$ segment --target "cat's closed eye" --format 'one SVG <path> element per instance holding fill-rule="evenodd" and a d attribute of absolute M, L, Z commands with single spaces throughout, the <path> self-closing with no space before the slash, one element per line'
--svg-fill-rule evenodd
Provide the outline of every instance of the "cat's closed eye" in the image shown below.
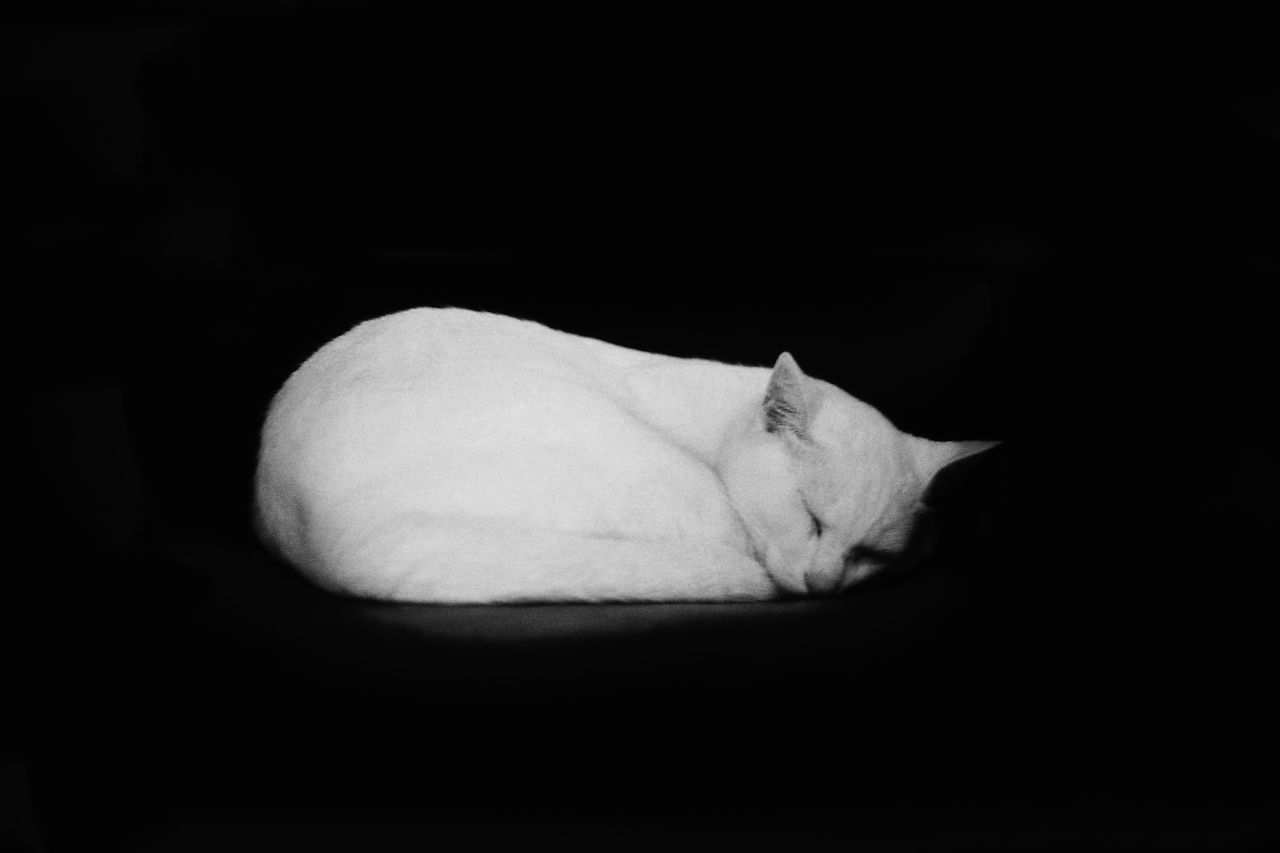
<path fill-rule="evenodd" d="M 811 522 L 811 534 L 815 537 L 820 537 L 825 529 L 825 526 L 819 517 L 805 503 L 805 511 L 809 514 Z"/>

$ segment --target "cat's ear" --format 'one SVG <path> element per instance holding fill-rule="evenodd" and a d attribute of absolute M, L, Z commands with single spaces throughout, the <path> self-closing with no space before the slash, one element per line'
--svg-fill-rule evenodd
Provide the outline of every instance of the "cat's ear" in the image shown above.
<path fill-rule="evenodd" d="M 763 421 L 767 432 L 781 434 L 790 441 L 797 441 L 802 444 L 809 444 L 810 410 L 807 391 L 808 380 L 793 357 L 785 352 L 779 356 L 771 374 L 763 402 Z"/>
<path fill-rule="evenodd" d="M 998 446 L 1001 442 L 989 441 L 972 441 L 946 442 L 932 441 L 912 436 L 909 440 L 917 471 L 926 486 L 925 503 L 937 503 L 956 483 L 965 480 L 963 469 L 969 467 L 969 463 L 959 464 L 968 459 Z"/>
<path fill-rule="evenodd" d="M 910 444 L 917 470 L 924 481 L 930 481 L 942 469 L 954 463 L 998 446 L 1000 442 L 990 441 L 962 441 L 956 442 L 934 441 L 910 436 Z"/>

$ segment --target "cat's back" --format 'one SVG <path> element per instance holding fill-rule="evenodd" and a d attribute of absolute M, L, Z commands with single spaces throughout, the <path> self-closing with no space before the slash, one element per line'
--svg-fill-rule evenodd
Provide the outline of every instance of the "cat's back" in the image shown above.
<path fill-rule="evenodd" d="M 524 319 L 453 308 L 417 308 L 365 321 L 321 347 L 290 376 L 272 402 L 262 434 L 261 468 L 315 472 L 345 480 L 348 473 L 362 478 L 377 468 L 402 464 L 406 460 L 492 447 L 514 448 L 531 441 L 545 441 L 547 434 L 615 428 L 626 407 L 628 369 L 660 357 L 563 332 Z"/>
<path fill-rule="evenodd" d="M 427 371 L 456 374 L 519 362 L 550 367 L 559 364 L 611 366 L 642 360 L 647 355 L 597 340 L 555 330 L 530 320 L 457 308 L 415 308 L 365 321 L 323 346 L 300 367 L 281 390 L 313 382 L 345 382 L 415 376 Z"/>
<path fill-rule="evenodd" d="M 415 308 L 365 321 L 321 347 L 288 378 L 272 402 L 270 418 L 277 421 L 290 415 L 313 416 L 326 406 L 346 407 L 371 397 L 384 399 L 416 393 L 420 396 L 468 390 L 467 396 L 475 399 L 477 391 L 496 391 L 499 384 L 572 378 L 605 387 L 629 367 L 656 357 L 593 339 L 558 331 L 529 320 L 457 308 Z"/>

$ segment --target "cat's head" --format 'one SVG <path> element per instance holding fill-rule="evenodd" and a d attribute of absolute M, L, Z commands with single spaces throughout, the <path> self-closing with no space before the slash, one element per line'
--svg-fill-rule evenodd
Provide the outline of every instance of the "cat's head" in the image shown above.
<path fill-rule="evenodd" d="M 740 422 L 724 446 L 718 466 L 729 497 L 741 517 L 761 562 L 781 589 L 800 595 L 837 593 L 897 562 L 911 539 L 912 530 L 925 510 L 922 497 L 936 474 L 948 465 L 993 446 L 994 442 L 935 442 L 902 433 L 880 412 L 830 384 L 806 376 L 788 353 L 778 359 L 759 407 Z"/>

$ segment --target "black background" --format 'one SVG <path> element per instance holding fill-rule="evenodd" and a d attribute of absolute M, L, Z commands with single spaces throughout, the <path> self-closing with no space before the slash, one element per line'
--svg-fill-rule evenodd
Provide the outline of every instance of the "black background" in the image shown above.
<path fill-rule="evenodd" d="M 535 837 L 606 846 L 752 841 L 858 843 L 1248 846 L 1274 836 L 1272 559 L 1264 548 L 1275 465 L 1270 410 L 1280 128 L 1275 94 L 1242 50 L 1216 80 L 1139 58 L 1128 43 L 1058 50 L 1033 26 L 999 55 L 936 20 L 934 36 L 880 22 L 722 18 L 385 17 L 338 5 L 270 16 L 66 12 L 8 34 L 11 151 L 4 180 L 18 238 L 6 289 L 10 369 L 25 437 L 11 465 L 22 504 L 5 594 L 18 658 L 4 747 L 35 828 L 6 830 L 62 850 L 150 839 L 160 850 L 404 840 L 517 843 Z M 642 349 L 763 365 L 789 349 L 805 369 L 878 406 L 905 430 L 935 438 L 1005 441 L 956 480 L 937 557 L 914 574 L 836 602 L 742 607 L 403 608 L 343 601 L 310 590 L 262 557 L 249 539 L 247 506 L 257 430 L 272 391 L 313 349 L 361 319 L 416 305 L 461 305 L 511 313 Z"/>

